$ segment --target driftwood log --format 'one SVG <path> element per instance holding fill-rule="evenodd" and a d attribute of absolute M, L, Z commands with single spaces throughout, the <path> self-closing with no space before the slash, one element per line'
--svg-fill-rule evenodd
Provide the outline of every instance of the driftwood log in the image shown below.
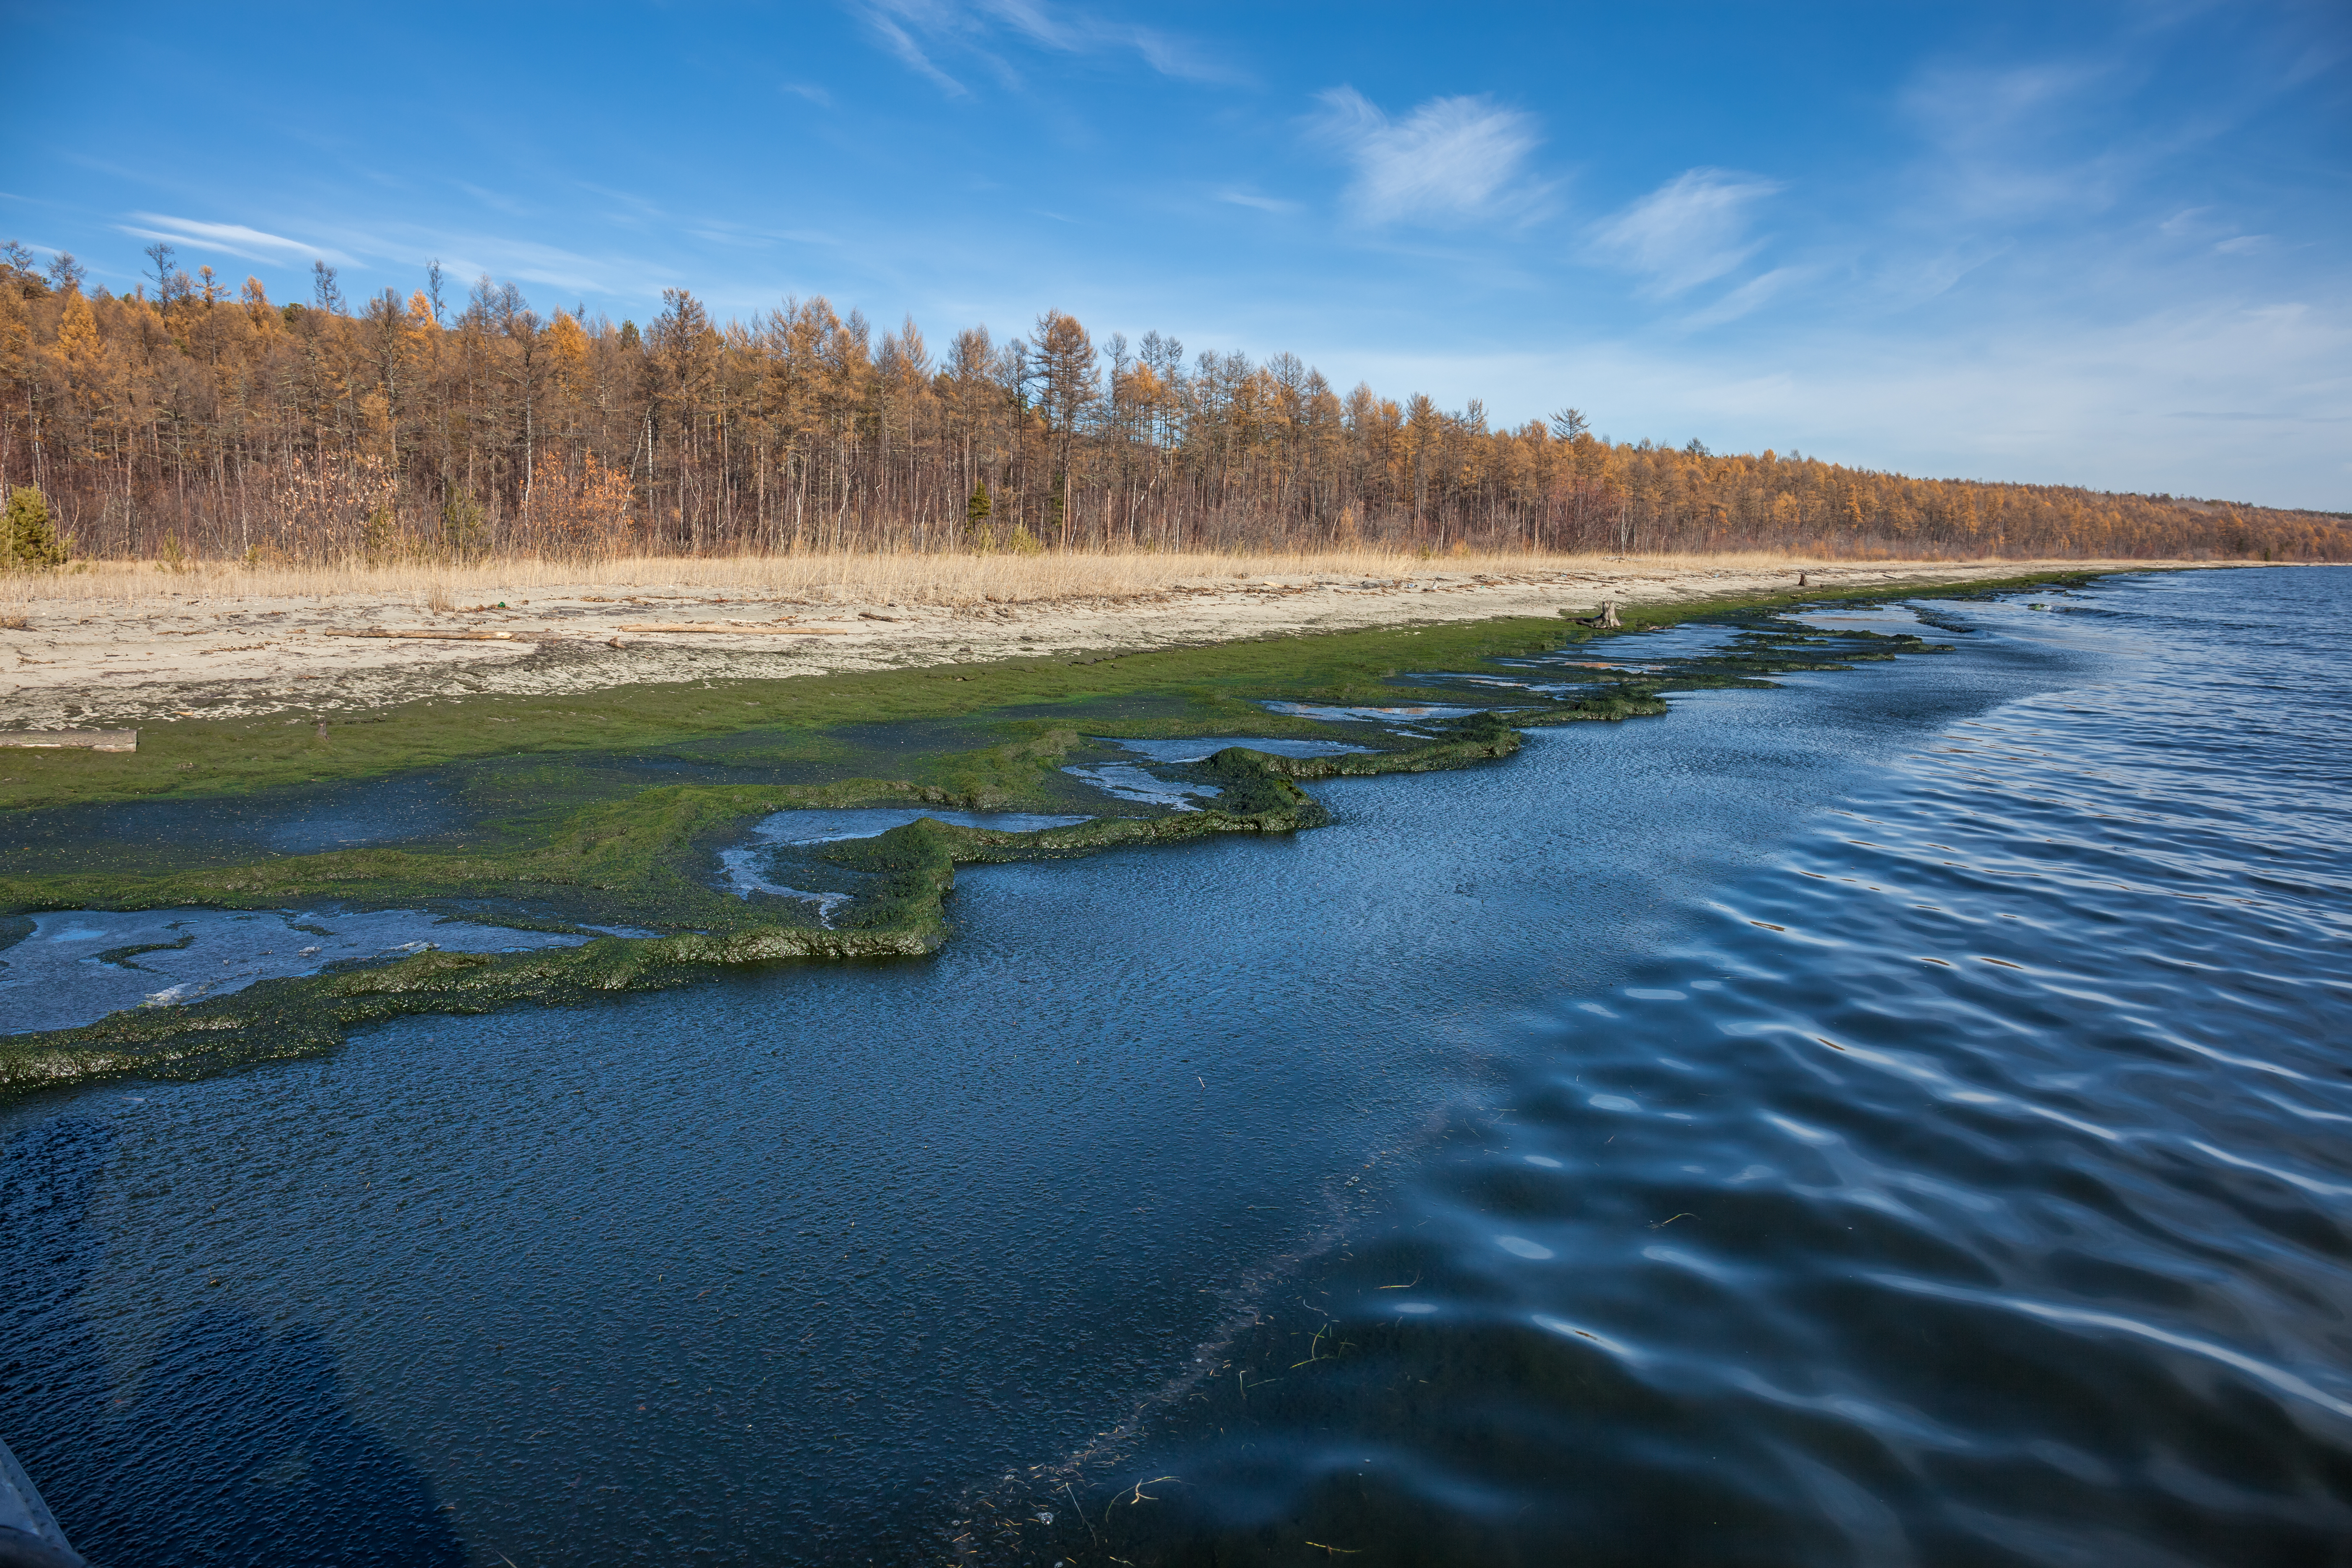
<path fill-rule="evenodd" d="M 82 731 L 0 731 L 0 746 L 43 748 L 79 748 L 105 752 L 136 752 L 138 730 Z"/>
<path fill-rule="evenodd" d="M 646 624 L 625 624 L 620 630 L 633 634 L 660 633 L 709 635 L 846 635 L 850 628 L 836 626 L 764 625 L 735 625 L 721 623 L 650 623 Z"/>

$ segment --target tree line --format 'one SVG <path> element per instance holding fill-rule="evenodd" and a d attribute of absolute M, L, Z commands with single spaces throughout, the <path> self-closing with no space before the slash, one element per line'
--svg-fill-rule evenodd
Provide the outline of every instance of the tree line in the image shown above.
<path fill-rule="evenodd" d="M 416 291 L 346 300 L 335 268 L 315 265 L 309 300 L 273 301 L 257 279 L 234 288 L 206 265 L 189 274 L 169 243 L 149 247 L 147 280 L 128 295 L 91 287 L 69 254 L 45 267 L 13 241 L 0 249 L 0 494 L 32 487 L 80 555 L 286 561 L 856 550 L 1118 549 L 1276 551 L 1350 546 L 1629 552 L 1768 549 L 1842 554 L 2352 559 L 2345 517 L 2063 487 L 1914 479 L 1775 453 L 1717 455 L 1703 446 L 1606 441 L 1575 408 L 1515 426 L 1495 425 L 1476 400 L 1459 410 L 1334 385 L 1293 355 L 1199 352 L 1159 332 L 1099 339 L 1058 310 L 1003 340 L 976 325 L 935 346 L 910 320 L 885 331 L 817 297 L 723 323 L 681 289 L 644 328 L 574 308 L 541 314 L 515 285 L 482 278 L 458 295 L 436 262 Z"/>

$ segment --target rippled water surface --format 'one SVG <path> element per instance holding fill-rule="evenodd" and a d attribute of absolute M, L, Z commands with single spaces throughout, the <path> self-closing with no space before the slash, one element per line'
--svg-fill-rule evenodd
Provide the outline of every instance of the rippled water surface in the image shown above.
<path fill-rule="evenodd" d="M 1514 760 L 1463 773 L 1317 784 L 1340 821 L 1317 832 L 965 871 L 950 946 L 929 961 L 772 970 L 598 1008 L 400 1022 L 321 1058 L 194 1084 L 110 1085 L 0 1111 L 0 1431 L 99 1563 L 767 1563 L 934 1559 L 1172 1563 L 2296 1563 L 2352 1562 L 2352 1110 L 2345 596 L 2336 574 L 2297 570 L 2116 580 L 2075 595 L 1936 607 L 1959 651 L 1677 698 L 1669 718 L 1538 731 Z"/>

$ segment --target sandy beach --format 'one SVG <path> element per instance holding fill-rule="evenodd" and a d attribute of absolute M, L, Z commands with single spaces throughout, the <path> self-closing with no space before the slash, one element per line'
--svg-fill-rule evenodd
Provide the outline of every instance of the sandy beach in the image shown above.
<path fill-rule="evenodd" d="M 1811 585 L 1832 590 L 1957 584 L 2050 571 L 2158 568 L 2147 562 L 1814 563 L 1724 558 L 1377 562 L 1112 558 L 1091 569 L 1064 561 L 898 562 L 821 574 L 756 563 L 633 562 L 603 573 L 588 568 L 479 569 L 454 579 L 391 573 L 320 581 L 235 574 L 171 577 L 123 568 L 16 584 L 0 637 L 0 729 L 90 728 L 285 711 L 346 712 L 454 693 L 558 694 L 622 686 L 943 665 L 1046 655 L 1083 658 L 1255 637 L 1522 616 L 1591 615 L 1605 601 L 1650 605 L 1796 588 L 1801 571 Z"/>

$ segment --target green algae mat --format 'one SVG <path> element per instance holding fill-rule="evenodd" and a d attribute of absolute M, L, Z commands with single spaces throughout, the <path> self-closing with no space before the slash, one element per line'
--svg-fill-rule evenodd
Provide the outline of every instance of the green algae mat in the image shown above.
<path fill-rule="evenodd" d="M 440 952 L 256 984 L 186 1005 L 142 1006 L 75 1028 L 0 1037 L 0 1097 L 113 1076 L 186 1077 L 332 1047 L 352 1029 L 408 1013 L 478 1013 L 522 1003 L 583 1005 L 602 995 L 688 984 L 722 967 L 781 960 L 879 958 L 926 953 L 948 938 L 947 904 L 957 864 L 1059 858 L 1215 834 L 1295 832 L 1328 820 L 1300 780 L 1478 765 L 1515 752 L 1527 727 L 1661 716 L 1671 690 L 1770 684 L 1769 676 L 1943 650 L 1913 636 L 1812 628 L 1777 613 L 1843 596 L 1806 595 L 1631 609 L 1610 633 L 1559 620 L 1519 619 L 1271 639 L 1095 658 L 1024 658 L 977 666 L 605 690 L 566 697 L 425 700 L 317 726 L 277 718 L 193 722 L 145 731 L 138 753 L 29 752 L 0 789 L 0 953 L 39 911 L 289 908 L 416 909 L 480 922 L 593 937 L 577 946 L 501 954 Z M 432 839 L 283 855 L 197 834 L 135 835 L 131 814 L 154 806 L 265 816 L 306 792 L 422 776 L 456 805 L 456 827 Z M 715 872 L 720 852 L 779 810 L 879 806 L 1065 814 L 1085 820 L 1022 833 L 922 818 L 873 837 L 793 847 L 801 885 L 842 889 L 824 901 L 729 887 Z M 1066 769 L 1122 756 L 1116 741 L 1234 735 L 1340 742 L 1356 750 L 1299 757 L 1239 745 L 1154 773 L 1213 804 L 1119 800 Z M 1707 650 L 1660 656 L 1643 647 L 1643 633 L 1696 623 L 1718 629 Z M 1937 595 L 1976 597 L 2057 582 L 2045 575 Z M 1417 710 L 1407 731 L 1377 710 Z"/>

